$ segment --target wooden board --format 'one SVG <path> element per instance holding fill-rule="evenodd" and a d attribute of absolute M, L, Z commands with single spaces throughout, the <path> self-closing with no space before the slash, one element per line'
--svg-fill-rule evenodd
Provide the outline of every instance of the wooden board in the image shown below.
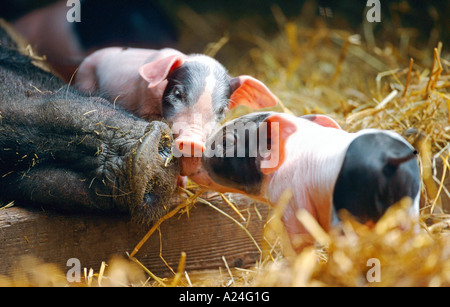
<path fill-rule="evenodd" d="M 17 207 L 0 210 L 0 274 L 9 275 L 17 269 L 16 262 L 22 255 L 33 255 L 45 262 L 57 264 L 65 273 L 70 267 L 66 266 L 68 258 L 78 258 L 82 267 L 93 268 L 97 273 L 102 261 L 109 261 L 114 254 L 126 257 L 126 252 L 131 253 L 136 245 L 144 236 L 150 228 L 132 223 L 126 217 L 89 215 L 66 215 L 38 210 L 33 210 Z M 223 255 L 230 267 L 249 267 L 260 259 L 260 253 L 246 232 L 232 220 L 208 206 L 198 203 L 188 214 L 177 215 L 165 221 L 160 228 L 161 232 L 156 231 L 135 256 L 141 262 L 156 275 L 162 277 L 172 275 L 160 256 L 160 248 L 165 261 L 176 271 L 182 251 L 187 253 L 186 271 L 224 268 Z M 227 194 L 249 222 L 243 222 L 240 217 L 215 193 L 207 200 L 246 226 L 249 231 L 258 244 L 262 243 L 263 229 L 269 209 L 266 204 L 259 204 L 243 196 L 235 194 Z M 255 209 L 262 215 L 260 219 Z"/>

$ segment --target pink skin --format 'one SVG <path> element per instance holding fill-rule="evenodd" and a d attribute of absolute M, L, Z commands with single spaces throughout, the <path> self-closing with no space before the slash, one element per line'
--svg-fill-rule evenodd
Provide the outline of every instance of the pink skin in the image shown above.
<path fill-rule="evenodd" d="M 173 130 L 175 139 L 175 146 L 180 152 L 186 156 L 191 156 L 196 157 L 201 156 L 205 149 L 205 129 L 203 129 L 201 125 L 191 125 L 189 129 L 180 129 L 179 131 Z"/>
<path fill-rule="evenodd" d="M 167 84 L 167 80 L 162 81 L 149 87 L 149 83 L 140 76 L 139 71 L 139 67 L 148 62 L 156 61 L 174 55 L 185 57 L 179 51 L 169 48 L 158 50 L 130 48 L 126 49 L 119 47 L 111 47 L 98 50 L 86 58 L 80 66 L 74 81 L 74 86 L 84 92 L 94 92 L 98 90 L 108 93 L 113 93 L 116 98 L 115 102 L 139 116 L 147 119 L 160 117 L 162 113 L 161 106 L 161 99 Z"/>
<path fill-rule="evenodd" d="M 346 149 L 353 138 L 351 134 L 339 129 L 337 124 L 333 121 L 327 122 L 322 118 L 313 122 L 287 115 L 281 116 L 285 119 L 294 122 L 297 127 L 297 131 L 288 137 L 283 145 L 286 152 L 286 158 L 276 171 L 270 173 L 263 186 L 266 196 L 270 203 L 275 204 L 287 187 L 293 190 L 293 195 L 284 212 L 283 219 L 287 231 L 295 249 L 299 250 L 313 241 L 308 232 L 296 217 L 296 212 L 300 209 L 305 209 L 315 218 L 325 231 L 329 231 L 331 227 L 332 207 L 332 200 L 333 190 L 345 155 Z M 298 144 L 303 144 L 300 148 Z"/>

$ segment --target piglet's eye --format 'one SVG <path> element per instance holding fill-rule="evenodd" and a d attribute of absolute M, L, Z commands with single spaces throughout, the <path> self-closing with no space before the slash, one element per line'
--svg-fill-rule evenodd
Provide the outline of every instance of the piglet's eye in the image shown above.
<path fill-rule="evenodd" d="M 236 137 L 234 133 L 226 133 L 223 138 L 223 140 L 224 146 L 228 147 L 229 146 L 234 146 L 236 142 L 237 142 Z"/>
<path fill-rule="evenodd" d="M 224 107 L 220 107 L 218 110 L 218 114 L 221 116 L 224 115 L 226 108 L 226 106 L 222 106 Z"/>
<path fill-rule="evenodd" d="M 177 99 L 182 99 L 182 94 L 180 90 L 175 90 L 174 95 Z"/>

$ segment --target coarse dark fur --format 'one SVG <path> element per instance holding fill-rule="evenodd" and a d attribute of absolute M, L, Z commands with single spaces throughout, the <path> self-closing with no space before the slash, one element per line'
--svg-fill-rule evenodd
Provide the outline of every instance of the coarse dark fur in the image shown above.
<path fill-rule="evenodd" d="M 165 167 L 173 140 L 170 129 L 165 123 L 157 121 L 148 122 L 134 116 L 99 97 L 87 97 L 75 91 L 55 76 L 35 66 L 30 58 L 19 53 L 16 45 L 4 29 L 0 27 L 0 199 L 4 202 L 14 201 L 18 205 L 29 205 L 51 207 L 70 212 L 130 212 L 136 220 L 148 222 L 159 218 L 168 208 L 167 204 L 176 189 L 177 177 L 181 171 L 178 159 L 173 159 Z"/>

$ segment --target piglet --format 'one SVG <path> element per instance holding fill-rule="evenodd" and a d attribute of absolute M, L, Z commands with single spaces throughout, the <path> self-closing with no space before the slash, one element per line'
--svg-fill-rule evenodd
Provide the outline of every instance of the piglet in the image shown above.
<path fill-rule="evenodd" d="M 186 156 L 199 156 L 204 151 L 206 138 L 210 132 L 224 117 L 225 111 L 240 105 L 245 105 L 257 109 L 276 105 L 277 99 L 263 83 L 249 76 L 230 77 L 224 67 L 214 59 L 205 55 L 198 54 L 186 55 L 176 50 L 168 48 L 160 50 L 112 47 L 99 50 L 85 59 L 80 66 L 75 81 L 75 86 L 85 92 L 99 92 L 107 96 L 110 100 L 144 119 L 164 118 L 169 122 L 175 137 L 176 152 Z"/>
<path fill-rule="evenodd" d="M 336 212 L 344 208 L 363 223 L 376 223 L 390 206 L 407 196 L 413 199 L 414 203 L 411 211 L 418 214 L 419 206 L 420 174 L 415 149 L 397 133 L 382 130 L 368 129 L 352 134 L 342 130 L 336 122 L 327 116 L 317 115 L 298 117 L 281 113 L 264 112 L 246 115 L 226 123 L 207 141 L 207 149 L 202 159 L 194 158 L 189 161 L 183 161 L 183 167 L 196 183 L 217 191 L 244 193 L 254 198 L 275 205 L 286 188 L 293 190 L 293 196 L 284 213 L 283 220 L 287 231 L 293 243 L 309 238 L 306 230 L 296 217 L 297 211 L 302 208 L 310 212 L 327 232 L 333 223 L 338 220 Z"/>

